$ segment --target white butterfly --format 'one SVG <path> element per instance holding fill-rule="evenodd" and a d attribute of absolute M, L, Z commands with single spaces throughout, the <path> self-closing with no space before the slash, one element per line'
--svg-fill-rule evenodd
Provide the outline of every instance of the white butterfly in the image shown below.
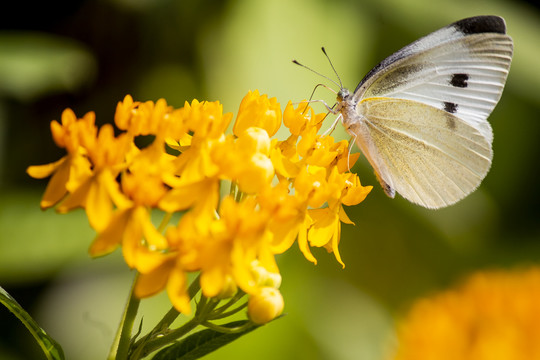
<path fill-rule="evenodd" d="M 393 198 L 396 192 L 412 202 L 428 208 L 441 208 L 455 203 L 475 190 L 486 175 L 491 165 L 493 133 L 487 119 L 501 97 L 511 62 L 513 50 L 512 40 L 506 33 L 506 25 L 502 18 L 495 16 L 477 16 L 458 21 L 428 35 L 406 46 L 384 60 L 370 71 L 358 85 L 353 94 L 342 87 L 337 96 L 337 106 L 329 111 L 339 115 L 348 133 L 354 137 L 358 146 L 371 164 L 386 194 Z"/>

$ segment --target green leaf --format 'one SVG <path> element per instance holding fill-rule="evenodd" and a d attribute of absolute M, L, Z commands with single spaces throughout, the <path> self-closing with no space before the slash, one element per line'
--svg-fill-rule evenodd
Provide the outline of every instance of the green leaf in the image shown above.
<path fill-rule="evenodd" d="M 209 329 L 204 330 L 197 332 L 183 340 L 158 352 L 153 358 L 153 360 L 193 360 L 198 359 L 222 347 L 259 327 L 255 324 L 242 331 L 233 333 L 224 333 Z M 242 326 L 249 322 L 248 320 L 241 320 L 222 325 L 222 327 L 233 328 Z"/>
<path fill-rule="evenodd" d="M 44 33 L 23 31 L 12 31 L 0 33 L 0 77 L 2 81 L 0 85 L 0 94 L 14 97 L 23 101 L 32 101 L 44 95 L 67 92 L 75 92 L 93 80 L 97 70 L 97 63 L 95 57 L 86 46 L 69 38 Z"/>
<path fill-rule="evenodd" d="M 34 337 L 44 352 L 47 359 L 54 360 L 63 360 L 65 359 L 63 351 L 60 345 L 43 330 L 35 321 L 20 305 L 16 300 L 12 297 L 0 286 L 0 302 L 10 310 L 27 328 Z"/>

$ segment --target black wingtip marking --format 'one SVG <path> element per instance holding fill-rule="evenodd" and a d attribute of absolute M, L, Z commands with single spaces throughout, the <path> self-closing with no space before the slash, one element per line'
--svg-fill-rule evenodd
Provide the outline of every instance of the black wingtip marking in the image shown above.
<path fill-rule="evenodd" d="M 456 113 L 457 111 L 458 106 L 456 103 L 448 102 L 444 102 L 444 110 L 449 113 L 452 114 Z"/>
<path fill-rule="evenodd" d="M 475 17 L 467 18 L 456 22 L 453 24 L 454 28 L 464 34 L 493 33 L 506 34 L 506 25 L 504 19 L 500 17 L 496 16 L 477 16 Z"/>
<path fill-rule="evenodd" d="M 449 82 L 452 86 L 460 88 L 466 88 L 468 85 L 469 76 L 467 74 L 461 73 L 457 73 L 459 74 L 453 74 Z"/>

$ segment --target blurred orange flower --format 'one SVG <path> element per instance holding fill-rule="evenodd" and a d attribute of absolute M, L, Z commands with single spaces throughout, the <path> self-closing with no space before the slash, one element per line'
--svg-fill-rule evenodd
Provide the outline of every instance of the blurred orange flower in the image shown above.
<path fill-rule="evenodd" d="M 477 360 L 511 359 L 516 360 L 540 359 L 540 268 L 533 268 L 509 271 L 500 270 L 480 272 L 473 275 L 460 286 L 431 297 L 420 300 L 414 304 L 409 314 L 400 324 L 398 330 L 398 345 L 393 360 L 426 360 L 431 359 L 444 360 L 448 359 Z"/>

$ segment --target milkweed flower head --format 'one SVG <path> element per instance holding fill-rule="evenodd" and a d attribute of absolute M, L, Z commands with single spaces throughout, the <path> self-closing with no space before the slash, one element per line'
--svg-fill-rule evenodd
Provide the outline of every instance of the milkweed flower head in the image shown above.
<path fill-rule="evenodd" d="M 517 360 L 540 359 L 540 272 L 540 268 L 533 267 L 526 269 L 482 271 L 472 275 L 460 286 L 429 297 L 421 299 L 414 304 L 406 317 L 398 324 L 396 349 L 392 359 L 397 360 L 449 359 L 478 360 L 508 359 Z"/>
<path fill-rule="evenodd" d="M 51 127 L 54 141 L 68 153 L 55 163 L 29 167 L 27 171 L 34 178 L 51 177 L 41 202 L 42 208 L 56 207 L 60 213 L 83 207 L 97 235 L 88 250 L 92 256 L 107 255 L 119 247 L 128 266 L 139 271 L 134 293 L 141 298 L 166 290 L 173 305 L 183 314 L 191 311 L 188 289 L 188 273 L 199 273 L 202 293 L 208 298 L 226 298 L 241 290 L 250 296 L 248 310 L 250 318 L 257 323 L 264 323 L 279 315 L 283 308 L 283 299 L 279 293 L 281 279 L 275 256 L 286 251 L 296 242 L 306 258 L 316 263 L 311 247 L 325 247 L 344 266 L 338 250 L 342 223 L 352 224 L 343 207 L 361 203 L 371 190 L 371 186 L 362 186 L 357 175 L 348 171 L 359 155 L 350 153 L 348 141 L 336 142 L 331 136 L 318 134 L 326 114 L 316 114 L 306 101 L 296 106 L 289 102 L 283 111 L 276 99 L 250 91 L 242 101 L 229 135 L 226 131 L 233 120 L 233 114 L 224 113 L 221 103 L 194 100 L 180 108 L 169 106 L 165 100 L 138 102 L 128 95 L 118 104 L 114 118 L 118 136 L 110 123 L 97 129 L 94 114 L 89 113 L 78 119 L 70 109 L 63 112 L 61 122 L 53 121 Z M 288 127 L 290 135 L 282 141 L 274 137 L 280 126 Z M 158 227 L 151 220 L 158 213 L 164 218 Z M 151 143 L 139 146 L 141 137 Z"/>

